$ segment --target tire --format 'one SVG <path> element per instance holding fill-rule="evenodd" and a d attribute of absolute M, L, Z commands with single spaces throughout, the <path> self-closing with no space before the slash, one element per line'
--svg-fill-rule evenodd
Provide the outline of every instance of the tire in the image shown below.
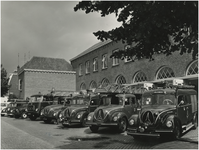
<path fill-rule="evenodd" d="M 198 126 L 198 116 L 196 115 L 194 115 L 193 122 L 192 122 L 194 126 L 193 125 L 193 129 L 196 129 Z"/>
<path fill-rule="evenodd" d="M 30 120 L 35 121 L 37 117 L 35 116 L 30 116 L 30 118 L 29 116 Z"/>
<path fill-rule="evenodd" d="M 27 115 L 24 111 L 21 116 L 24 120 L 25 119 L 27 118 Z"/>
<path fill-rule="evenodd" d="M 174 127 L 173 134 L 173 139 L 175 140 L 180 138 L 181 136 L 181 132 L 179 123 L 177 122 Z"/>
<path fill-rule="evenodd" d="M 118 127 L 118 131 L 121 133 L 125 132 L 127 128 L 127 121 L 125 117 L 123 117 L 119 120 Z"/>
<path fill-rule="evenodd" d="M 81 126 L 84 127 L 86 127 L 86 117 L 83 117 L 82 120 Z"/>
<path fill-rule="evenodd" d="M 99 128 L 99 127 L 95 125 L 92 125 L 91 124 L 90 129 L 93 133 L 97 133 Z"/>
<path fill-rule="evenodd" d="M 50 122 L 51 124 L 51 119 L 46 119 L 48 120 L 43 120 L 44 122 L 49 124 Z"/>
<path fill-rule="evenodd" d="M 21 117 L 17 115 L 13 116 L 17 119 Z"/>

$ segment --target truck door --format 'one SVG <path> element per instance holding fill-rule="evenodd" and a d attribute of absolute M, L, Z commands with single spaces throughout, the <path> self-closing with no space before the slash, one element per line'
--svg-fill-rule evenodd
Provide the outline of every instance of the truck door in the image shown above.
<path fill-rule="evenodd" d="M 99 105 L 100 101 L 100 97 L 98 96 L 91 98 L 90 102 L 89 103 L 89 112 L 94 112 L 94 111 Z"/>
<path fill-rule="evenodd" d="M 179 114 L 177 114 L 182 124 L 182 125 L 186 125 L 187 124 L 188 116 L 187 99 L 186 101 L 185 95 L 179 95 L 178 98 L 177 113 Z"/>
<path fill-rule="evenodd" d="M 134 97 L 128 97 L 126 98 L 125 99 L 125 105 L 124 110 L 125 108 L 124 112 L 126 112 L 126 113 L 128 117 L 128 118 L 132 115 L 137 111 L 136 104 L 136 98 Z"/>

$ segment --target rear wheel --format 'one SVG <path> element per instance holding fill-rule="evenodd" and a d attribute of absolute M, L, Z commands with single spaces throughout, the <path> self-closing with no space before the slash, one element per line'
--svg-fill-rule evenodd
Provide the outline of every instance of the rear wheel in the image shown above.
<path fill-rule="evenodd" d="M 173 134 L 173 139 L 179 139 L 181 136 L 181 132 L 179 123 L 177 122 L 174 127 Z"/>
<path fill-rule="evenodd" d="M 85 116 L 82 120 L 81 126 L 86 127 L 86 118 Z"/>
<path fill-rule="evenodd" d="M 118 128 L 119 132 L 125 132 L 127 128 L 127 121 L 125 117 L 121 118 L 121 119 L 118 124 Z"/>
<path fill-rule="evenodd" d="M 90 130 L 94 133 L 98 132 L 99 127 L 95 125 L 91 125 L 90 128 Z"/>
<path fill-rule="evenodd" d="M 35 121 L 37 117 L 35 116 L 30 116 L 30 118 L 29 116 L 30 120 Z"/>
<path fill-rule="evenodd" d="M 21 117 L 17 115 L 13 116 L 17 119 Z"/>
<path fill-rule="evenodd" d="M 51 123 L 51 119 L 46 119 L 48 120 L 42 120 L 46 123 Z"/>
<path fill-rule="evenodd" d="M 193 125 L 193 129 L 196 129 L 198 126 L 198 117 L 195 113 L 193 120 L 193 122 L 192 122 L 194 126 Z"/>

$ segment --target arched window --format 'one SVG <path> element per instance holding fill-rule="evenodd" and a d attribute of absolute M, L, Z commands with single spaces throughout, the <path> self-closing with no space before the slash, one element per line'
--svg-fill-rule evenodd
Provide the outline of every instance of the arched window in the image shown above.
<path fill-rule="evenodd" d="M 96 89 L 97 87 L 97 83 L 95 81 L 91 81 L 90 86 L 89 90 L 90 89 Z"/>
<path fill-rule="evenodd" d="M 109 85 L 109 80 L 106 78 L 104 78 L 101 83 L 102 87 L 105 87 Z"/>
<path fill-rule="evenodd" d="M 168 78 L 175 77 L 175 75 L 172 69 L 168 67 L 165 66 L 165 67 L 160 68 L 158 72 L 157 71 L 156 79 L 158 80 L 159 79 L 163 79 Z"/>
<path fill-rule="evenodd" d="M 188 67 L 186 73 L 186 75 L 189 75 L 198 74 L 198 60 L 196 60 L 192 62 Z"/>
<path fill-rule="evenodd" d="M 136 73 L 133 78 L 133 83 L 145 81 L 147 81 L 147 77 L 146 77 L 145 73 L 144 73 L 140 71 Z"/>
<path fill-rule="evenodd" d="M 116 83 L 119 84 L 125 84 L 126 83 L 126 79 L 121 75 L 119 75 L 116 79 Z"/>
<path fill-rule="evenodd" d="M 84 83 L 83 82 L 80 86 L 80 90 L 86 90 L 86 84 Z"/>

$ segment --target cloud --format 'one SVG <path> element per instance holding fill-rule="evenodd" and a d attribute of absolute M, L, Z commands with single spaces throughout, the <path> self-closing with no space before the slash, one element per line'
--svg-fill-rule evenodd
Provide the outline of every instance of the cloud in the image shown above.
<path fill-rule="evenodd" d="M 24 63 L 24 61 L 34 56 L 62 58 L 66 59 L 68 61 L 80 53 L 98 42 L 97 38 L 92 33 L 101 30 L 109 30 L 120 25 L 116 22 L 116 18 L 113 15 L 102 18 L 99 13 L 86 14 L 82 11 L 75 12 L 73 9 L 78 2 L 74 1 L 16 1 L 1 1 L 1 26 L 2 30 L 1 35 L 1 60 L 4 67 L 8 72 L 12 72 L 17 67 L 18 63 L 18 52 L 20 56 L 19 63 L 21 67 Z M 26 58 L 23 56 L 26 55 Z"/>

